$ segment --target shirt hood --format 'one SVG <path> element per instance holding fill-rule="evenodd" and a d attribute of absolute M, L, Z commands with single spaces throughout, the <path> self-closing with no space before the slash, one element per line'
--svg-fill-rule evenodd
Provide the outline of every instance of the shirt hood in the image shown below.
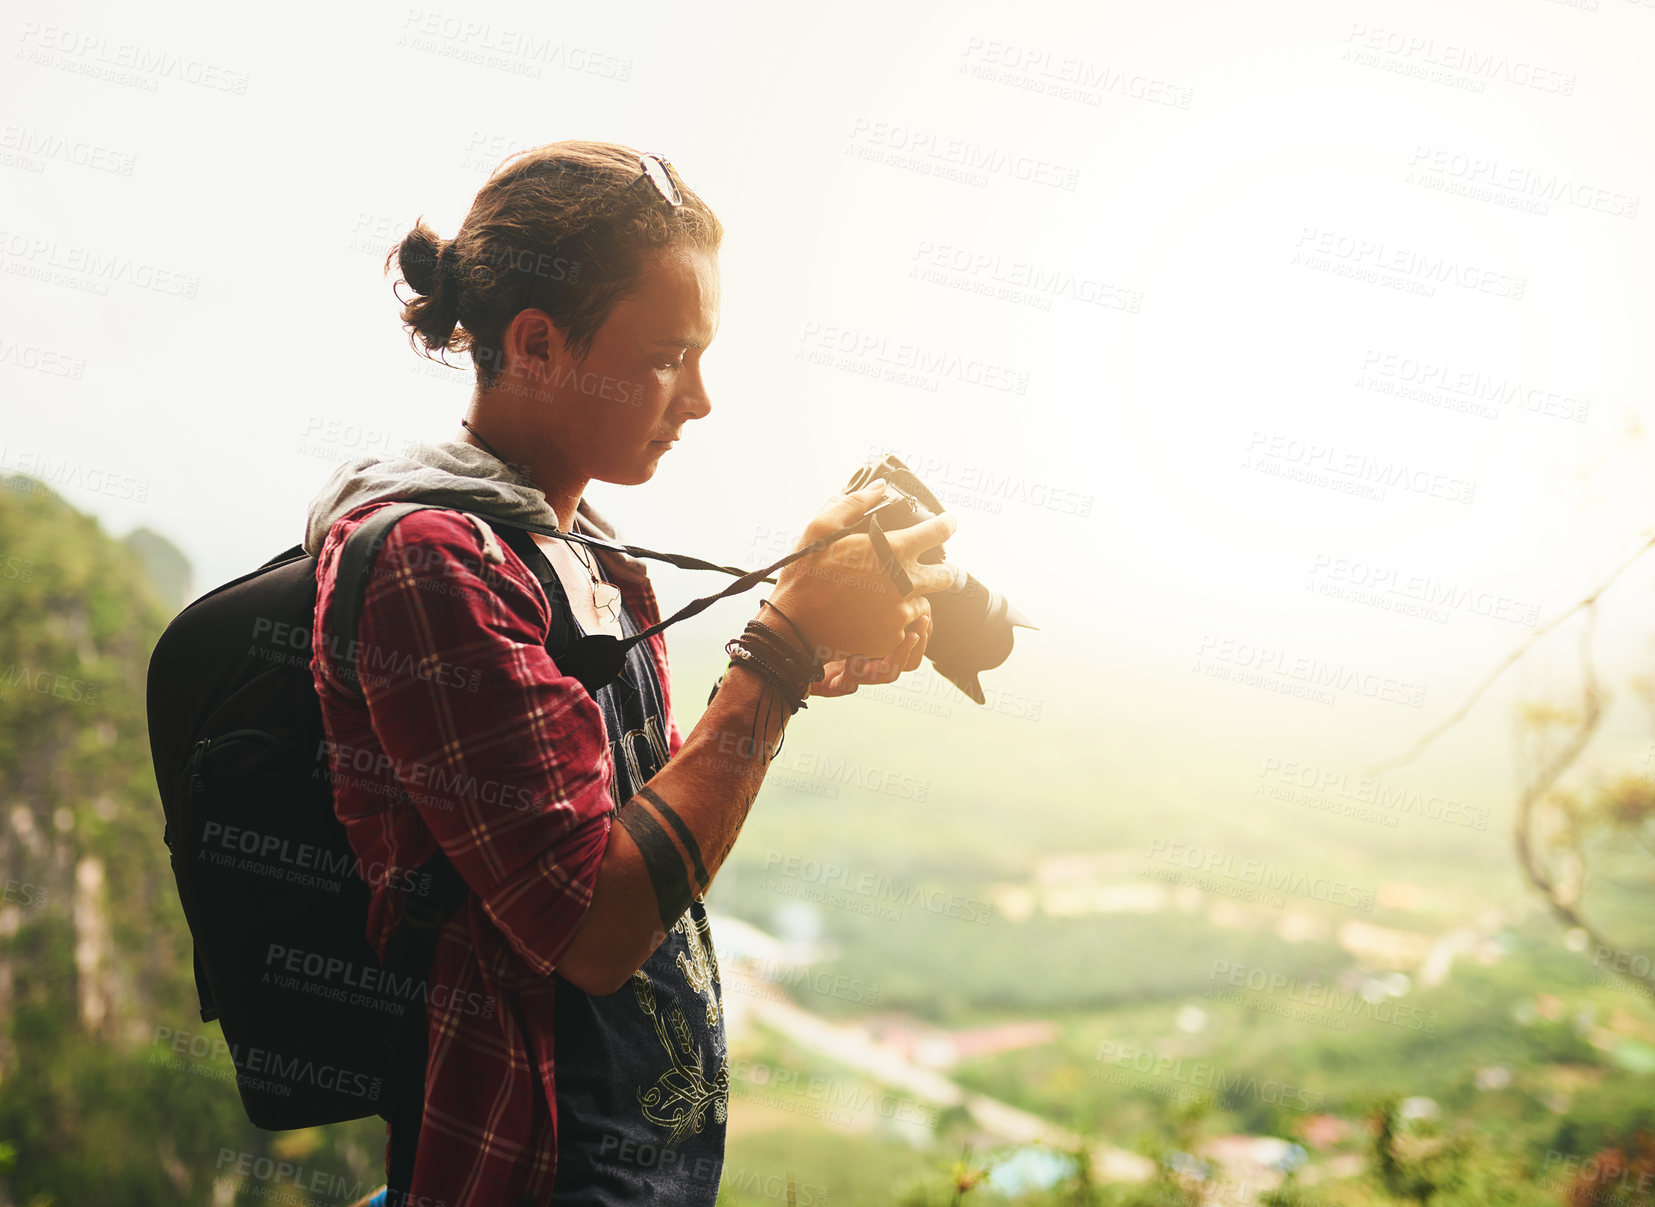
<path fill-rule="evenodd" d="M 464 442 L 448 441 L 434 444 L 410 444 L 400 456 L 365 455 L 340 464 L 309 505 L 303 548 L 313 556 L 318 555 L 333 524 L 348 512 L 368 503 L 386 501 L 419 501 L 490 517 L 557 528 L 557 518 L 542 492 L 525 475 L 479 447 Z M 579 534 L 617 542 L 616 529 L 582 497 L 572 529 Z M 645 577 L 644 564 L 629 554 L 593 549 L 610 573 L 631 578 Z"/>

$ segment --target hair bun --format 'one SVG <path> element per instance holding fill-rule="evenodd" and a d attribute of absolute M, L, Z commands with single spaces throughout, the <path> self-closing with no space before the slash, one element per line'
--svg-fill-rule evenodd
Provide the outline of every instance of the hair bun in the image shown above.
<path fill-rule="evenodd" d="M 402 277 L 418 294 L 429 296 L 439 291 L 442 285 L 440 269 L 443 261 L 449 254 L 452 244 L 439 239 L 434 232 L 421 221 L 403 239 L 398 250 L 397 257 Z"/>
<path fill-rule="evenodd" d="M 454 280 L 452 268 L 456 252 L 454 241 L 442 241 L 421 219 L 387 258 L 387 268 L 391 259 L 396 259 L 402 279 L 419 295 L 405 302 L 402 318 L 412 337 L 416 337 L 431 351 L 449 346 L 459 319 L 459 291 Z"/>

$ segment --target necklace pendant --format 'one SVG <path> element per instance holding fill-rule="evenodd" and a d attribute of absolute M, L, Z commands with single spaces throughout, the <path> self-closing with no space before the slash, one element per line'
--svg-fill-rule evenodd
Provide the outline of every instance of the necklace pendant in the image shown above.
<path fill-rule="evenodd" d="M 620 590 L 609 582 L 598 582 L 593 584 L 593 600 L 595 609 L 604 612 L 611 621 L 619 621 Z"/>

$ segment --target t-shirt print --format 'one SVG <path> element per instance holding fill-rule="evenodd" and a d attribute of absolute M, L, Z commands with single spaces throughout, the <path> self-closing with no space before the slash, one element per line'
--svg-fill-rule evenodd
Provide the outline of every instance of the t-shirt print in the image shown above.
<path fill-rule="evenodd" d="M 559 978 L 555 1002 L 558 1172 L 553 1204 L 636 1202 L 711 1207 L 715 1203 L 724 1154 L 729 1088 L 729 1066 L 718 969 L 704 904 L 697 899 L 626 986 L 614 994 L 595 998 Z M 629 648 L 622 675 L 593 694 L 603 716 L 615 769 L 611 790 L 616 811 L 668 761 L 665 708 L 652 660 L 642 642 Z M 630 609 L 622 609 L 622 631 L 630 637 L 638 630 Z"/>

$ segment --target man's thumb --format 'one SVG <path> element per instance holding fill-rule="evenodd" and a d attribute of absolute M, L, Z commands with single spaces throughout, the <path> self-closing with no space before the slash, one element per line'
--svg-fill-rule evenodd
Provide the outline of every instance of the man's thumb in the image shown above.
<path fill-rule="evenodd" d="M 833 496 L 825 502 L 819 517 L 832 523 L 834 527 L 842 527 L 852 522 L 880 500 L 886 488 L 886 479 L 880 478 L 858 490 Z"/>

